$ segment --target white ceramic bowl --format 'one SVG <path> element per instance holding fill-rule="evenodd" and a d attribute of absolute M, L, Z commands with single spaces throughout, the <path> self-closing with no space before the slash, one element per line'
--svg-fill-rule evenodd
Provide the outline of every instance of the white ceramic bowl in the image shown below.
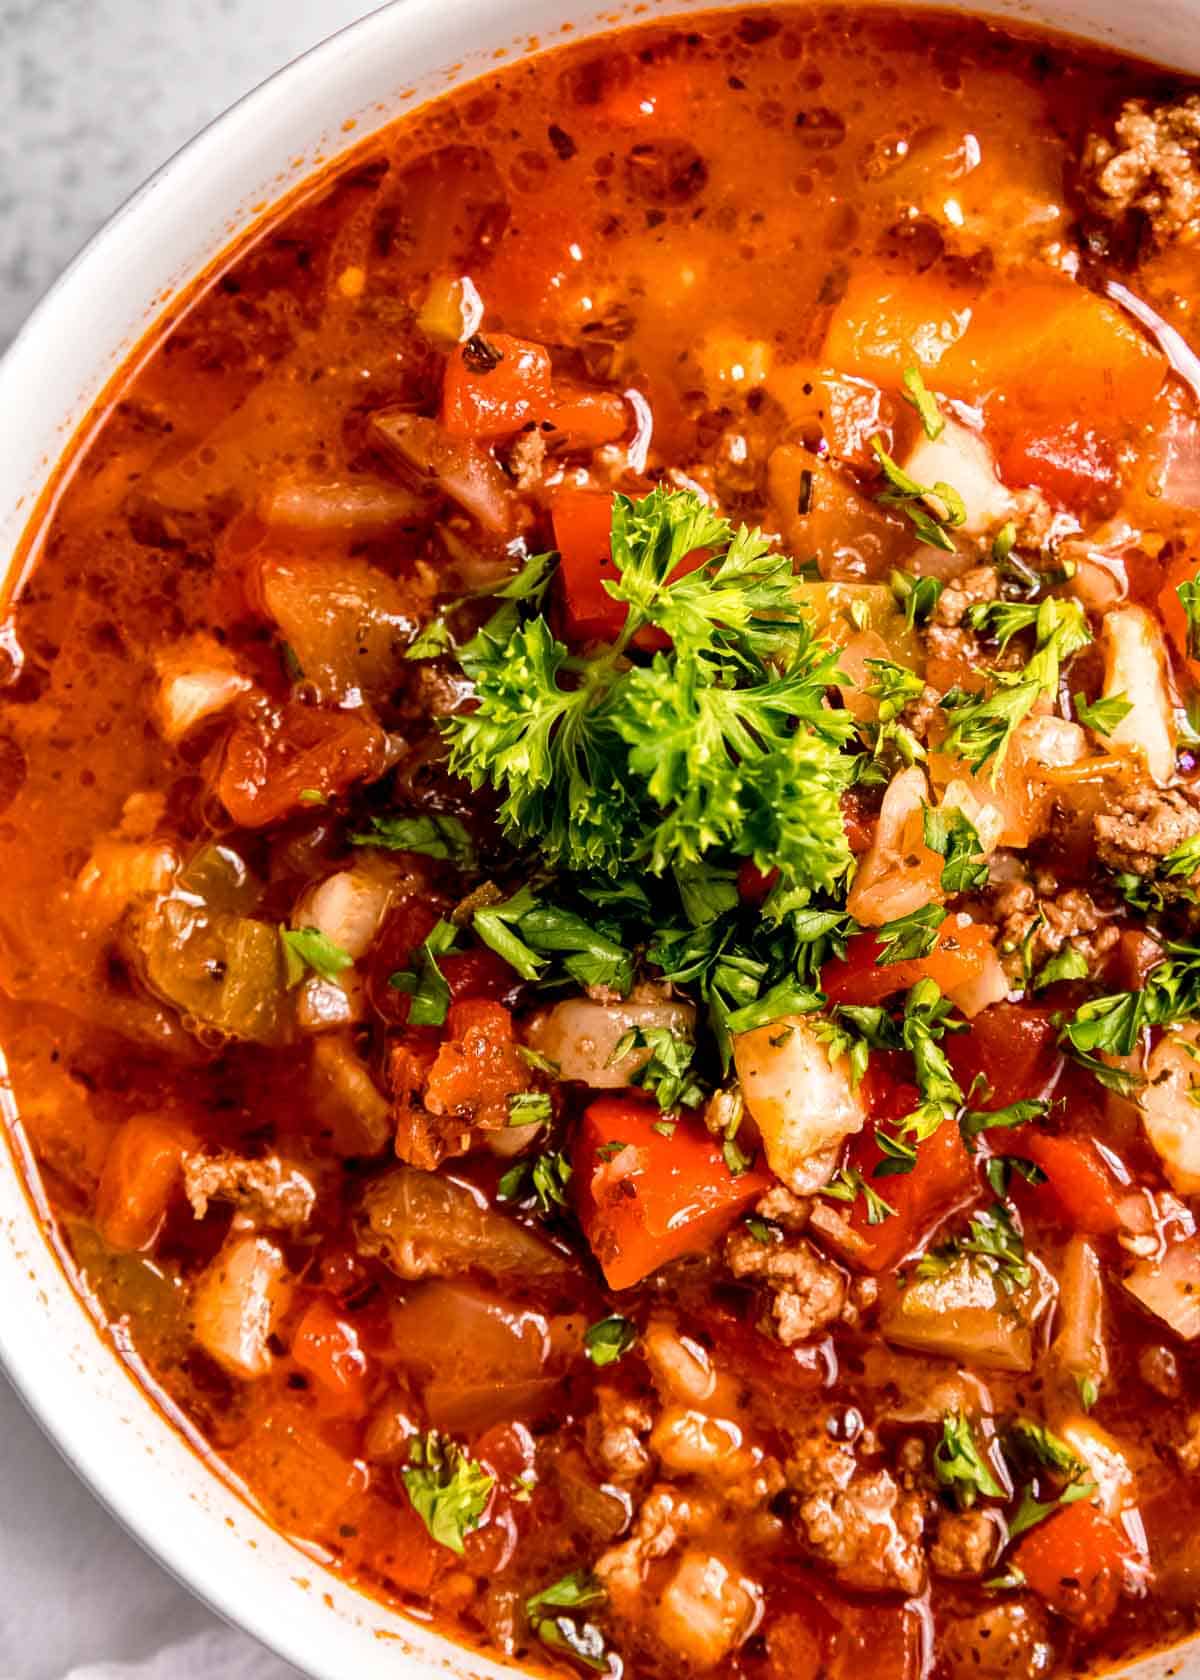
<path fill-rule="evenodd" d="M 699 0 L 666 0 L 593 12 L 567 0 L 397 0 L 300 59 L 237 105 L 166 165 L 106 226 L 42 303 L 0 366 L 0 564 L 10 573 L 23 531 L 58 461 L 114 375 L 176 293 L 298 180 L 404 110 L 495 65 L 498 48 L 513 56 L 614 27 L 704 8 Z M 101 1500 L 162 1562 L 220 1612 L 319 1680 L 391 1680 L 404 1675 L 498 1676 L 513 1670 L 464 1651 L 352 1591 L 272 1529 L 206 1466 L 202 1453 L 167 1423 L 67 1282 L 25 1187 L 19 1119 L 11 1113 L 12 1159 L 0 1152 L 0 1357 L 35 1416 Z M 1194 72 L 1200 71 L 1200 0 L 992 0 L 962 9 L 1047 24 Z M 1200 1646 L 1170 1670 L 1200 1680 Z M 1170 1665 L 1154 1658 L 1136 1669 L 1138 1680 L 1157 1680 Z"/>

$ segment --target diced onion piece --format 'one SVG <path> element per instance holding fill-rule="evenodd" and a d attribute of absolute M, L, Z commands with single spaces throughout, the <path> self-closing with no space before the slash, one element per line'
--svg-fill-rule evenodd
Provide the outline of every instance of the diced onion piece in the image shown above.
<path fill-rule="evenodd" d="M 1092 1419 L 1075 1411 L 1065 1419 L 1056 1420 L 1056 1431 L 1086 1467 L 1089 1479 L 1096 1485 L 1095 1501 L 1106 1516 L 1114 1518 L 1137 1503 L 1136 1477 L 1124 1450 L 1113 1435 Z"/>
<path fill-rule="evenodd" d="M 867 1116 L 862 1096 L 852 1087 L 848 1059 L 843 1055 L 831 1057 L 829 1045 L 819 1038 L 804 1015 L 789 1015 L 736 1037 L 732 1050 L 747 1109 L 759 1130 L 770 1169 L 797 1194 L 808 1194 L 828 1181 L 842 1139 L 861 1130 Z"/>
<path fill-rule="evenodd" d="M 399 871 L 382 860 L 365 859 L 353 868 L 337 872 L 303 895 L 294 908 L 291 920 L 294 928 L 314 927 L 355 961 L 363 957 L 371 945 L 386 915 L 400 875 Z"/>
<path fill-rule="evenodd" d="M 484 304 L 471 277 L 433 276 L 417 319 L 418 328 L 434 343 L 446 349 L 467 342 L 478 330 L 484 317 Z"/>
<path fill-rule="evenodd" d="M 1200 1110 L 1192 1094 L 1200 1084 L 1200 1063 L 1197 1059 L 1198 1028 L 1189 1026 L 1166 1033 L 1147 1058 L 1145 1083 L 1138 1092 L 1143 1122 L 1148 1139 L 1160 1158 L 1168 1178 L 1175 1189 L 1186 1196 L 1200 1193 Z"/>
<path fill-rule="evenodd" d="M 1186 1342 L 1200 1337 L 1200 1241 L 1193 1237 L 1171 1244 L 1161 1257 L 1140 1261 L 1123 1281 L 1125 1289 L 1148 1311 L 1158 1318 Z"/>
<path fill-rule="evenodd" d="M 314 1039 L 310 1067 L 310 1095 L 314 1116 L 321 1128 L 331 1135 L 334 1148 L 342 1155 L 371 1157 L 381 1154 L 393 1140 L 396 1131 L 390 1103 L 377 1086 L 357 1052 L 350 1034 L 330 1032 Z"/>
<path fill-rule="evenodd" d="M 173 846 L 166 842 L 140 844 L 115 840 L 105 840 L 97 843 L 75 882 L 74 895 L 77 906 L 97 927 L 109 927 L 116 923 L 133 902 L 168 891 L 179 867 L 179 859 Z"/>
<path fill-rule="evenodd" d="M 1009 996 L 1010 982 L 994 946 L 989 946 L 981 953 L 980 966 L 964 980 L 945 987 L 945 994 L 965 1017 L 972 1019 L 993 1004 Z"/>
<path fill-rule="evenodd" d="M 355 704 L 364 696 L 382 698 L 394 687 L 406 648 L 416 633 L 418 623 L 409 595 L 397 581 L 375 566 L 350 556 L 294 555 L 268 557 L 260 569 L 260 587 L 265 611 L 274 620 L 306 679 L 324 701 Z"/>
<path fill-rule="evenodd" d="M 507 535 L 511 528 L 513 507 L 511 486 L 494 458 L 476 443 L 450 435 L 436 422 L 403 409 L 381 410 L 372 416 L 372 427 L 383 444 L 404 463 L 464 509 L 487 530 L 499 535 Z"/>
<path fill-rule="evenodd" d="M 901 1346 L 999 1370 L 1030 1371 L 1033 1364 L 1033 1325 L 1052 1297 L 1052 1286 L 1034 1260 L 1035 1279 L 1027 1288 L 1008 1294 L 992 1272 L 963 1256 L 934 1278 L 912 1278 L 885 1302 L 881 1315 L 881 1331 L 886 1340 Z"/>
<path fill-rule="evenodd" d="M 364 1020 L 366 1009 L 365 994 L 360 977 L 348 972 L 337 980 L 328 980 L 316 975 L 309 975 L 297 993 L 297 1020 L 301 1030 L 310 1033 L 329 1032 Z"/>
<path fill-rule="evenodd" d="M 580 997 L 561 1001 L 531 1023 L 527 1034 L 529 1045 L 557 1064 L 560 1079 L 581 1081 L 594 1089 L 624 1088 L 651 1057 L 650 1048 L 634 1049 L 614 1063 L 612 1054 L 623 1035 L 632 1029 L 664 1028 L 690 1040 L 695 1032 L 695 1007 L 668 997 L 656 987 L 641 985 L 626 1000 L 603 1003 Z"/>
<path fill-rule="evenodd" d="M 903 465 L 904 471 L 921 485 L 932 488 L 938 482 L 946 483 L 959 493 L 965 505 L 966 519 L 958 529 L 966 536 L 980 536 L 1002 524 L 1012 516 L 1016 506 L 1015 499 L 1000 480 L 994 458 L 984 439 L 950 416 L 944 415 L 944 427 L 937 440 L 922 434 Z"/>
<path fill-rule="evenodd" d="M 259 501 L 258 515 L 269 528 L 325 539 L 346 536 L 363 539 L 383 535 L 423 517 L 427 507 L 421 498 L 403 487 L 381 480 L 363 478 L 334 481 L 283 481 L 273 486 Z"/>
<path fill-rule="evenodd" d="M 228 709 L 239 697 L 253 688 L 251 679 L 239 671 L 234 656 L 211 635 L 199 633 L 160 651 L 154 661 L 159 686 L 155 699 L 155 716 L 164 739 L 173 745 L 184 739 L 198 724 Z"/>
<path fill-rule="evenodd" d="M 1068 1243 L 1059 1273 L 1059 1291 L 1055 1333 L 1050 1352 L 1052 1362 L 1065 1379 L 1071 1393 L 1077 1393 L 1079 1383 L 1089 1380 L 1099 1386 L 1107 1375 L 1109 1367 L 1106 1333 L 1105 1295 L 1102 1265 L 1096 1247 L 1086 1238 L 1077 1234 Z"/>
<path fill-rule="evenodd" d="M 695 1549 L 686 1550 L 658 1600 L 657 1630 L 666 1648 L 694 1667 L 708 1670 L 723 1662 L 751 1633 L 762 1615 L 762 1595 L 757 1585 L 736 1573 L 721 1557 Z"/>
<path fill-rule="evenodd" d="M 193 1299 L 194 1336 L 207 1353 L 233 1375 L 247 1380 L 261 1377 L 271 1369 L 273 1359 L 268 1340 L 290 1304 L 292 1284 L 282 1252 L 272 1241 L 258 1235 L 241 1235 L 227 1243 L 196 1283 Z"/>
<path fill-rule="evenodd" d="M 1164 643 L 1160 628 L 1147 610 L 1139 606 L 1127 605 L 1107 614 L 1102 624 L 1105 659 L 1104 698 L 1123 697 L 1132 709 L 1110 732 L 1106 744 L 1141 757 L 1152 779 L 1161 786 L 1171 778 L 1175 765 L 1175 741 L 1172 703 Z"/>
<path fill-rule="evenodd" d="M 940 897 L 941 859 L 923 844 L 923 809 L 931 797 L 924 772 L 914 765 L 893 778 L 884 795 L 872 844 L 860 860 L 847 903 L 848 912 L 863 926 L 876 927 L 924 907 Z"/>

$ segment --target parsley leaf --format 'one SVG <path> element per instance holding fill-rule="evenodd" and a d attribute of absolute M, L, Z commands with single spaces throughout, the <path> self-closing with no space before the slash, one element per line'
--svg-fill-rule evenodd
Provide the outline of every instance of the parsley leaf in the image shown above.
<path fill-rule="evenodd" d="M 993 1274 L 1004 1291 L 1010 1293 L 1029 1284 L 1032 1274 L 1025 1256 L 1024 1240 L 1003 1203 L 997 1202 L 971 1219 L 968 1234 L 930 1251 L 917 1262 L 916 1275 L 922 1278 L 940 1276 L 959 1259 L 966 1257 L 976 1266 Z"/>
<path fill-rule="evenodd" d="M 956 547 L 948 531 L 962 525 L 966 518 L 965 506 L 960 495 L 947 483 L 939 481 L 931 487 L 921 485 L 902 470 L 884 448 L 881 437 L 871 439 L 871 446 L 889 486 L 877 499 L 884 505 L 895 506 L 909 519 L 919 540 L 927 545 L 952 553 Z"/>
<path fill-rule="evenodd" d="M 944 432 L 945 423 L 935 399 L 926 386 L 920 368 L 914 365 L 905 369 L 902 378 L 904 396 L 916 410 L 920 418 L 926 437 L 933 442 Z"/>
<path fill-rule="evenodd" d="M 777 867 L 785 885 L 831 889 L 851 866 L 838 799 L 854 774 L 854 759 L 841 749 L 853 734 L 853 721 L 823 703 L 837 670 L 837 652 L 818 641 L 795 595 L 791 563 L 756 533 L 733 530 L 692 493 L 657 491 L 637 502 L 614 496 L 611 545 L 618 576 L 605 587 L 631 609 L 617 643 L 576 658 L 553 636 L 544 616 L 523 616 L 519 602 L 506 622 L 488 624 L 458 656 L 475 689 L 477 708 L 443 719 L 452 772 L 500 794 L 500 823 L 514 842 L 534 842 L 550 865 L 617 875 L 633 864 L 660 875 L 712 860 L 720 852 L 751 858 L 764 870 Z M 631 643 L 646 624 L 667 631 L 673 646 L 647 661 Z M 711 555 L 698 571 L 672 576 L 682 556 L 699 549 Z"/>
<path fill-rule="evenodd" d="M 704 1088 L 691 1070 L 696 1043 L 667 1027 L 634 1027 L 627 1030 L 617 1042 L 609 1059 L 609 1066 L 618 1063 L 635 1050 L 649 1049 L 651 1053 L 646 1062 L 629 1077 L 631 1083 L 642 1088 L 655 1098 L 663 1112 L 682 1106 L 694 1107 L 704 1100 Z"/>
<path fill-rule="evenodd" d="M 1072 698 L 1078 722 L 1107 738 L 1132 710 L 1132 705 L 1123 694 L 1098 699 L 1090 704 L 1082 693 L 1075 693 Z"/>
<path fill-rule="evenodd" d="M 986 1130 L 1019 1127 L 1045 1115 L 1049 1109 L 1049 1102 L 1037 1099 L 1023 1099 L 999 1109 L 988 1111 L 966 1111 L 959 1116 L 959 1125 L 964 1141 L 969 1144 Z"/>
<path fill-rule="evenodd" d="M 988 865 L 984 857 L 978 832 L 967 816 L 956 806 L 943 805 L 937 808 L 926 806 L 924 812 L 924 839 L 926 846 L 945 860 L 941 876 L 941 885 L 944 892 L 951 894 L 973 891 L 986 885 L 989 875 Z"/>
<path fill-rule="evenodd" d="M 994 602 L 969 609 L 972 624 L 993 634 L 1003 648 L 1019 630 L 1034 628 L 1036 641 L 1034 655 L 1019 673 L 990 669 L 993 690 L 982 694 L 953 689 L 943 696 L 943 706 L 952 721 L 942 751 L 964 758 L 974 770 L 993 760 L 993 776 L 1002 764 L 1015 730 L 1043 696 L 1056 697 L 1062 664 L 1091 640 L 1083 609 L 1077 601 L 1048 597 L 1040 603 Z"/>
<path fill-rule="evenodd" d="M 291 988 L 300 983 L 309 968 L 325 981 L 336 981 L 340 975 L 353 966 L 353 959 L 344 949 L 315 927 L 307 927 L 295 930 L 280 927 L 280 936 L 284 959 L 287 986 Z"/>
<path fill-rule="evenodd" d="M 1167 854 L 1160 867 L 1160 874 L 1167 878 L 1181 878 L 1190 880 L 1200 869 L 1200 833 L 1182 842 Z"/>
<path fill-rule="evenodd" d="M 1181 583 L 1176 587 L 1176 593 L 1185 613 L 1187 626 L 1187 654 L 1189 658 L 1200 658 L 1200 579 L 1195 578 Z"/>
<path fill-rule="evenodd" d="M 412 998 L 408 1019 L 412 1026 L 440 1026 L 445 1022 L 450 1002 L 450 990 L 436 959 L 450 950 L 457 940 L 457 929 L 446 920 L 439 920 L 420 947 L 419 965 L 416 969 L 392 973 L 387 984 L 394 989 L 409 993 Z"/>
<path fill-rule="evenodd" d="M 508 1098 L 508 1125 L 514 1127 L 547 1123 L 552 1117 L 552 1106 L 549 1094 L 543 1091 L 529 1090 L 510 1094 Z"/>
<path fill-rule="evenodd" d="M 478 1528 L 494 1486 L 494 1478 L 453 1441 L 443 1437 L 434 1429 L 413 1437 L 409 1444 L 409 1461 L 401 1476 L 411 1504 L 435 1541 L 463 1557 L 465 1536 Z"/>
<path fill-rule="evenodd" d="M 1002 1499 L 1007 1491 L 998 1481 L 985 1455 L 979 1448 L 968 1420 L 962 1413 L 949 1413 L 944 1416 L 942 1438 L 934 1450 L 932 1461 L 935 1477 L 940 1487 L 953 1494 L 958 1505 L 963 1510 L 970 1509 L 980 1496 Z"/>
<path fill-rule="evenodd" d="M 348 835 L 350 845 L 410 852 L 452 862 L 460 869 L 469 870 L 475 866 L 475 850 L 469 834 L 461 820 L 451 815 L 428 813 L 415 816 L 372 816 L 365 829 Z"/>
<path fill-rule="evenodd" d="M 852 1203 L 860 1194 L 863 1198 L 869 1225 L 876 1226 L 896 1213 L 895 1207 L 884 1199 L 863 1177 L 862 1173 L 856 1168 L 842 1168 L 817 1194 Z"/>
<path fill-rule="evenodd" d="M 1036 992 L 1052 984 L 1062 981 L 1088 978 L 1089 965 L 1083 953 L 1075 947 L 1066 944 L 1060 951 L 1049 958 L 1032 980 L 1032 990 Z"/>
<path fill-rule="evenodd" d="M 1009 1540 L 1015 1539 L 1044 1520 L 1059 1508 L 1093 1496 L 1097 1491 L 1096 1484 L 1088 1481 L 1072 1482 L 1058 1498 L 1047 1501 L 1040 1501 L 1035 1498 L 1031 1485 L 1023 1488 L 1018 1509 L 1008 1521 Z"/>
<path fill-rule="evenodd" d="M 889 585 L 897 604 L 903 608 L 906 626 L 911 629 L 928 621 L 945 587 L 943 580 L 930 576 L 917 576 L 899 569 L 893 569 L 890 574 Z"/>
<path fill-rule="evenodd" d="M 598 1367 L 605 1367 L 618 1361 L 634 1346 L 637 1336 L 636 1328 L 630 1320 L 620 1315 L 612 1315 L 591 1325 L 584 1333 L 584 1347 L 588 1358 Z"/>
<path fill-rule="evenodd" d="M 614 1664 L 607 1651 L 602 1633 L 592 1622 L 577 1623 L 568 1613 L 546 1614 L 546 1612 L 574 1612 L 606 1602 L 607 1591 L 594 1575 L 583 1571 L 575 1571 L 527 1599 L 525 1609 L 532 1630 L 541 1642 L 551 1649 L 568 1656 L 597 1672 L 606 1673 L 614 1669 Z"/>
<path fill-rule="evenodd" d="M 877 938 L 882 949 L 878 959 L 879 966 L 887 966 L 901 962 L 927 957 L 937 944 L 937 934 L 948 913 L 942 905 L 929 904 L 884 924 L 877 931 Z"/>

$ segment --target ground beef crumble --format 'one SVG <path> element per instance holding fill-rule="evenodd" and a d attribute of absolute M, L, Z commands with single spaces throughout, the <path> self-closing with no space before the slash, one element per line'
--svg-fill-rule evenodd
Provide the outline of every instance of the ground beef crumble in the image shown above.
<path fill-rule="evenodd" d="M 1191 244 L 1200 239 L 1200 93 L 1157 107 L 1144 100 L 1127 101 L 1115 124 L 1115 138 L 1093 135 L 1086 146 L 1083 162 L 1085 191 L 1090 206 L 1107 220 L 1118 221 L 1133 211 L 1142 215 L 1157 244 Z"/>
<path fill-rule="evenodd" d="M 1098 860 L 1112 870 L 1148 877 L 1156 874 L 1164 858 L 1182 843 L 1200 834 L 1200 811 L 1188 793 L 1178 789 L 1160 790 L 1144 783 L 1114 802 L 1110 809 L 1097 815 L 1093 826 Z"/>

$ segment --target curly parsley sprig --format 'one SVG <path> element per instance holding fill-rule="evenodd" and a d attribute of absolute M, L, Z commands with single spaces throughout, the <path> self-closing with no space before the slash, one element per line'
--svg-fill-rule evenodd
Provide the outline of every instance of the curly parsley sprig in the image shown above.
<path fill-rule="evenodd" d="M 752 858 L 761 869 L 778 869 L 785 885 L 831 890 L 851 866 L 838 800 L 854 774 L 854 759 L 841 750 L 854 732 L 851 718 L 828 709 L 824 698 L 837 673 L 837 652 L 817 639 L 795 597 L 793 564 L 758 533 L 732 527 L 691 493 L 657 491 L 638 501 L 614 496 L 611 551 L 617 576 L 604 587 L 630 610 L 617 641 L 576 656 L 557 640 L 535 594 L 509 601 L 458 654 L 475 687 L 477 708 L 444 720 L 452 772 L 500 794 L 499 819 L 513 842 L 535 844 L 551 866 L 616 874 L 632 865 L 656 874 L 687 869 L 721 854 Z M 639 631 L 665 632 L 672 648 L 646 657 L 637 644 Z M 701 549 L 709 555 L 700 568 L 678 577 L 679 561 Z"/>

